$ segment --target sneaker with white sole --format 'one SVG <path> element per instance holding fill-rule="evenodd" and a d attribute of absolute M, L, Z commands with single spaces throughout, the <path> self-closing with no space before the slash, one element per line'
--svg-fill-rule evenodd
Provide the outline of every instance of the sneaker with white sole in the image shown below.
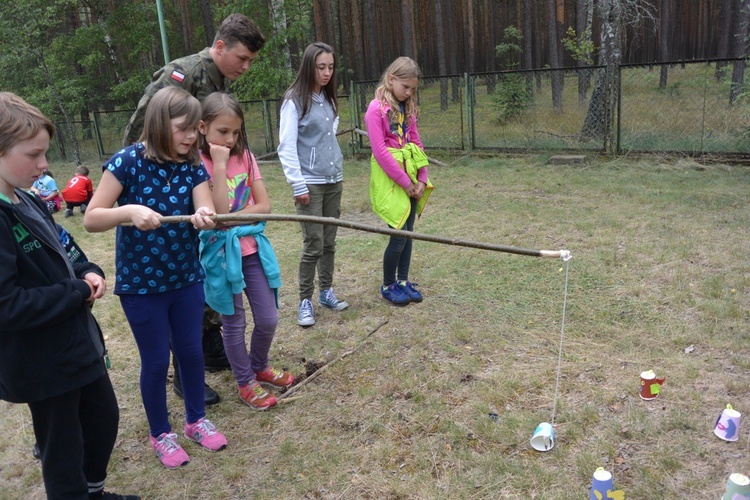
<path fill-rule="evenodd" d="M 329 289 L 321 291 L 319 295 L 319 305 L 326 307 L 333 310 L 340 311 L 344 310 L 349 306 L 347 302 L 338 300 L 334 293 L 333 288 L 329 288 Z"/>
<path fill-rule="evenodd" d="M 227 441 L 224 435 L 218 432 L 213 424 L 207 418 L 202 418 L 193 424 L 186 423 L 184 430 L 184 435 L 189 439 L 200 444 L 204 448 L 210 451 L 220 451 L 227 447 Z"/>
<path fill-rule="evenodd" d="M 286 371 L 273 368 L 269 366 L 266 369 L 260 372 L 256 372 L 256 380 L 262 384 L 265 385 L 277 388 L 286 388 L 292 385 L 296 378 L 290 373 Z"/>
<path fill-rule="evenodd" d="M 306 327 L 307 326 L 311 326 L 315 324 L 315 319 L 314 315 L 312 302 L 308 299 L 303 299 L 300 303 L 298 314 L 298 325 Z"/>
<path fill-rule="evenodd" d="M 173 433 L 163 433 L 157 437 L 150 436 L 150 442 L 163 466 L 169 469 L 176 469 L 189 463 L 190 459 L 188 455 L 180 445 L 176 442 L 177 435 Z"/>
<path fill-rule="evenodd" d="M 238 388 L 240 399 L 254 410 L 266 410 L 276 405 L 278 401 L 276 397 L 270 394 L 264 390 L 259 382 L 256 380 Z"/>

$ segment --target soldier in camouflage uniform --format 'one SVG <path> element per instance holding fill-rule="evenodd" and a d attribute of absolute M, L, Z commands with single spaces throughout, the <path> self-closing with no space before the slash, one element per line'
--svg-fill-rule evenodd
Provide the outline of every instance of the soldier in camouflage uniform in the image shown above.
<path fill-rule="evenodd" d="M 215 37 L 212 45 L 197 53 L 177 59 L 164 66 L 154 74 L 126 128 L 123 145 L 127 146 L 138 141 L 142 133 L 146 109 L 153 95 L 162 88 L 170 85 L 182 88 L 202 102 L 209 94 L 219 91 L 229 93 L 230 83 L 238 78 L 249 69 L 265 42 L 263 34 L 251 19 L 241 14 L 231 14 L 222 23 Z M 220 330 L 221 316 L 206 305 L 203 323 L 203 346 L 206 371 L 214 371 L 231 367 L 224 351 Z M 220 396 L 206 384 L 205 391 L 205 401 L 208 406 L 219 402 Z M 183 397 L 176 358 L 174 364 L 173 389 L 178 396 Z"/>
<path fill-rule="evenodd" d="M 171 85 L 179 87 L 187 91 L 201 102 L 211 93 L 219 91 L 228 93 L 230 89 L 230 82 L 235 80 L 249 69 L 265 42 L 264 36 L 252 20 L 241 14 L 232 14 L 223 21 L 216 35 L 212 46 L 204 49 L 200 52 L 177 59 L 164 66 L 154 74 L 126 128 L 122 146 L 133 144 L 139 139 L 143 129 L 144 118 L 147 106 L 154 94 L 163 87 Z"/>

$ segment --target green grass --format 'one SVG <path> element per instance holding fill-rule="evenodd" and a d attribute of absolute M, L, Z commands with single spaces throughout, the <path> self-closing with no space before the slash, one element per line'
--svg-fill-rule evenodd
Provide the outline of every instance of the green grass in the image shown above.
<path fill-rule="evenodd" d="M 327 362 L 358 346 L 375 327 L 388 321 L 360 347 L 298 391 L 299 398 L 264 413 L 253 413 L 237 399 L 230 373 L 207 374 L 207 380 L 224 399 L 207 414 L 229 438 L 229 449 L 213 455 L 186 443 L 192 462 L 182 470 L 168 471 L 159 466 L 147 442 L 147 426 L 138 391 L 139 356 L 117 298 L 108 294 L 94 309 L 108 339 L 113 366 L 111 374 L 121 409 L 120 435 L 110 464 L 109 489 L 157 498 L 500 498 L 575 499 L 587 496 L 594 468 L 603 465 L 630 499 L 718 498 L 731 472 L 750 473 L 750 438 L 744 424 L 737 443 L 725 443 L 712 434 L 715 419 L 728 402 L 746 416 L 750 410 L 750 200 L 750 170 L 724 165 L 592 159 L 582 166 L 550 166 L 542 157 L 464 158 L 446 167 L 429 167 L 436 189 L 417 227 L 418 232 L 538 249 L 569 249 L 572 253 L 556 416 L 556 445 L 548 454 L 534 451 L 528 442 L 537 424 L 552 418 L 566 269 L 564 262 L 415 241 L 411 275 L 425 295 L 424 303 L 394 309 L 377 296 L 385 236 L 340 229 L 337 246 L 336 292 L 352 306 L 344 312 L 318 311 L 316 326 L 306 330 L 296 326 L 296 273 L 302 238 L 297 223 L 269 223 L 267 230 L 282 268 L 280 323 L 271 353 L 272 362 L 303 377 L 309 364 Z M 30 453 L 34 439 L 27 407 L 1 402 L 0 497 L 12 499 L 43 496 L 39 466 Z M 383 226 L 368 209 L 368 162 L 347 162 L 342 218 Z M 62 222 L 113 280 L 113 233 L 87 234 L 77 216 Z M 277 163 L 260 166 L 276 213 L 293 213 L 292 195 Z M 649 368 L 668 378 L 658 399 L 646 403 L 638 397 L 639 373 Z M 167 385 L 168 404 L 175 427 L 184 416 L 184 408 Z M 72 175 L 72 164 L 51 166 L 60 183 Z"/>

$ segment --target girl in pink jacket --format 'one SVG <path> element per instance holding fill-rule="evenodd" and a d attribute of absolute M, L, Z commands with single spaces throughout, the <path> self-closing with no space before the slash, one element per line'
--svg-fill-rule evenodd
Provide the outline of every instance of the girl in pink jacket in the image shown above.
<path fill-rule="evenodd" d="M 417 128 L 416 90 L 421 76 L 420 68 L 415 61 L 407 57 L 399 57 L 386 70 L 365 115 L 365 121 L 372 149 L 370 194 L 373 210 L 392 228 L 413 231 L 415 220 L 422 210 L 433 188 L 428 179 L 427 161 Z M 392 304 L 399 306 L 422 301 L 422 295 L 408 278 L 412 249 L 412 239 L 392 236 L 385 251 L 383 259 L 383 283 L 380 290 L 383 297 Z"/>

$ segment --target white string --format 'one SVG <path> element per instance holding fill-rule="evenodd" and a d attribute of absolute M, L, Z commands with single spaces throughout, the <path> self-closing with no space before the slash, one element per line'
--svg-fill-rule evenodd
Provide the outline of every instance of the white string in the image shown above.
<path fill-rule="evenodd" d="M 568 286 L 568 273 L 570 256 L 566 259 L 565 276 L 565 280 L 564 295 L 562 317 L 562 322 L 559 346 L 557 370 L 553 406 L 550 423 L 554 426 L 559 385 L 561 370 L 561 365 L 563 341 L 565 326 Z"/>

